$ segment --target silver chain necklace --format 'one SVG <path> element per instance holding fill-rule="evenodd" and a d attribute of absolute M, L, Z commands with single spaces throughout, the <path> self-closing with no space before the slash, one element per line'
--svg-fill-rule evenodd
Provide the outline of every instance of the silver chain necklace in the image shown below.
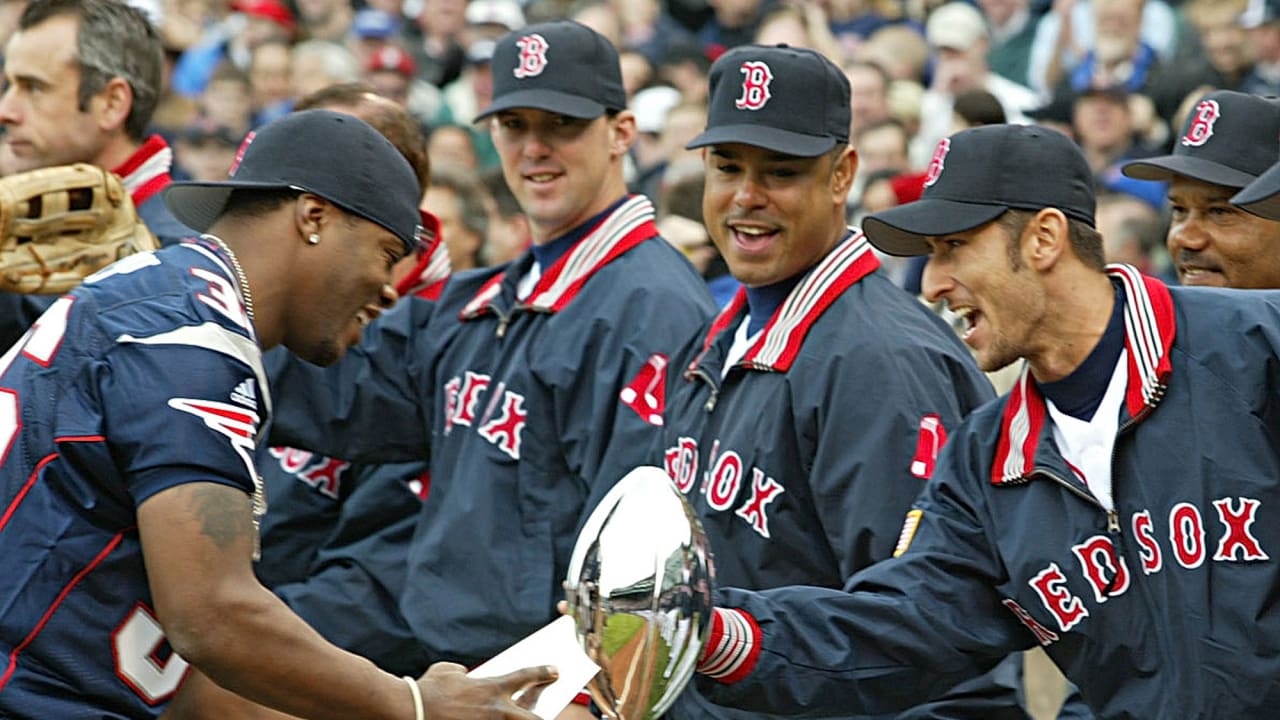
<path fill-rule="evenodd" d="M 254 533 L 253 560 L 258 561 L 261 555 L 260 527 L 262 518 L 267 510 L 264 482 L 261 476 L 255 469 L 251 469 L 254 488 L 251 499 L 251 516 Z M 247 277 L 235 254 L 222 239 L 214 235 L 207 233 L 200 236 L 215 244 L 226 253 L 232 265 L 240 292 L 243 298 L 246 314 L 252 326 L 254 319 L 253 301 Z"/>
<path fill-rule="evenodd" d="M 245 273 L 235 254 L 227 244 L 220 238 L 212 234 L 206 233 L 200 236 L 212 242 L 225 252 L 231 262 L 244 303 L 247 316 L 250 322 L 254 322 L 254 307 L 250 287 Z"/>

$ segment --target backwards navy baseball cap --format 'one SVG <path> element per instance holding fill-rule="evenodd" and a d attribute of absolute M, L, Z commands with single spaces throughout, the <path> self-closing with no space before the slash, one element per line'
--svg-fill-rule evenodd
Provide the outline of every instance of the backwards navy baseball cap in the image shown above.
<path fill-rule="evenodd" d="M 971 230 L 994 220 L 1010 209 L 1037 211 L 1046 208 L 1057 208 L 1069 217 L 1093 226 L 1096 206 L 1093 175 L 1079 147 L 1064 134 L 1041 126 L 1000 124 L 976 127 L 959 132 L 938 142 L 926 174 L 924 190 L 919 200 L 866 216 L 861 226 L 871 244 L 886 253 L 902 256 L 925 255 L 931 251 L 925 238 L 950 235 Z"/>
<path fill-rule="evenodd" d="M 1176 177 L 1185 177 L 1211 184 L 1233 188 L 1243 188 L 1271 167 L 1280 157 L 1280 100 L 1226 90 L 1208 93 L 1192 109 L 1171 154 L 1127 162 L 1121 169 L 1125 175 L 1136 179 L 1168 181 Z"/>
<path fill-rule="evenodd" d="M 1280 221 L 1280 163 L 1273 166 L 1242 190 L 1230 199 L 1231 203 L 1240 207 L 1251 213 L 1272 221 Z"/>
<path fill-rule="evenodd" d="M 708 118 L 705 130 L 685 146 L 690 149 L 717 144 L 742 143 L 793 156 L 815 157 L 849 142 L 851 120 L 850 85 L 843 71 L 822 55 L 812 50 L 781 45 L 773 46 L 748 45 L 733 48 L 720 57 L 711 67 Z"/>
<path fill-rule="evenodd" d="M 491 104 L 475 117 L 475 122 L 501 111 L 519 108 L 532 108 L 583 119 L 594 119 L 609 110 L 620 111 L 627 107 L 627 98 L 623 87 L 618 53 L 610 41 L 585 25 L 572 21 L 564 20 L 531 25 L 506 35 L 497 42 L 490 62 L 493 88 Z"/>
<path fill-rule="evenodd" d="M 412 251 L 418 245 L 421 228 L 418 210 L 419 183 L 410 165 L 388 140 L 368 124 L 353 116 L 328 110 L 308 110 L 285 115 L 248 134 L 242 143 L 227 181 L 198 182 L 174 182 L 164 192 L 165 203 L 181 223 L 203 233 L 220 217 L 233 190 L 293 189 L 318 195 L 345 211 L 376 223 L 394 234 Z"/>

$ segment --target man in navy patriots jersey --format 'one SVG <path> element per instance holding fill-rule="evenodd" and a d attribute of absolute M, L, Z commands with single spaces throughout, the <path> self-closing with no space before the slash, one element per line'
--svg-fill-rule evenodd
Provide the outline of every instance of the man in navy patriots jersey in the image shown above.
<path fill-rule="evenodd" d="M 857 154 L 849 144 L 850 110 L 848 78 L 838 67 L 811 49 L 741 45 L 722 56 L 712 67 L 707 127 L 689 146 L 703 149 L 706 181 L 702 213 L 713 241 L 744 288 L 718 317 L 707 323 L 665 365 L 666 408 L 661 427 L 665 467 L 698 513 L 713 548 L 718 583 L 755 590 L 794 584 L 839 588 L 849 574 L 891 555 L 904 516 L 932 473 L 939 449 L 963 416 L 995 395 L 958 337 L 925 306 L 889 282 L 863 233 L 845 224 L 844 202 L 857 167 Z M 1026 718 L 1018 698 L 1020 658 L 1012 657 L 998 673 L 971 682 L 948 698 L 916 709 L 902 717 Z M 759 717 L 758 712 L 712 706 L 690 687 L 667 714 L 672 720 Z M 655 392 L 635 383 L 635 393 Z"/>
<path fill-rule="evenodd" d="M 382 136 L 354 116 L 309 110 L 266 125 L 244 143 L 231 179 L 222 183 L 175 183 L 164 199 L 183 223 L 207 233 L 191 242 L 131 257 L 108 267 L 56 302 L 0 362 L 0 590 L 0 716 L 37 719 L 158 718 L 189 673 L 197 671 L 255 702 L 304 718 L 425 718 L 424 695 L 434 717 L 464 718 L 496 708 L 501 718 L 535 718 L 511 702 L 511 693 L 554 676 L 548 668 L 530 669 L 491 681 L 471 681 L 458 666 L 434 665 L 422 679 L 399 678 L 325 642 L 252 576 L 262 491 L 253 464 L 253 450 L 272 405 L 260 351 L 282 343 L 312 363 L 332 363 L 359 338 L 361 328 L 396 298 L 388 284 L 391 266 L 416 246 L 420 235 L 416 185 L 410 166 Z"/>
<path fill-rule="evenodd" d="M 922 282 L 927 299 L 946 302 L 966 323 L 964 338 L 985 371 L 1024 359 L 1021 375 L 1008 395 L 975 411 L 952 433 L 930 482 L 909 514 L 893 558 L 858 572 L 839 590 L 791 587 L 757 593 L 727 588 L 719 596 L 699 688 L 715 701 L 760 710 L 804 707 L 811 713 L 894 711 L 987 668 L 1007 653 L 1041 645 L 1099 718 L 1268 718 L 1280 700 L 1280 576 L 1274 556 L 1280 546 L 1280 391 L 1280 292 L 1168 287 L 1126 265 L 1104 265 L 1091 172 L 1077 145 L 1056 131 L 1030 126 L 996 125 L 960 131 L 936 147 L 921 200 L 866 217 L 864 227 L 872 244 L 895 255 L 929 255 Z"/>

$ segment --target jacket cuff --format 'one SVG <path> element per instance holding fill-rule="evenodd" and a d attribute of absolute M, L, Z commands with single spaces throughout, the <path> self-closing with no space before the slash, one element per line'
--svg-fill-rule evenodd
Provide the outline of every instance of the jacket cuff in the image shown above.
<path fill-rule="evenodd" d="M 703 653 L 697 667 L 697 672 L 723 683 L 734 683 L 747 676 L 755 667 L 762 645 L 761 631 L 754 618 L 742 610 L 714 608 L 711 626 Z"/>

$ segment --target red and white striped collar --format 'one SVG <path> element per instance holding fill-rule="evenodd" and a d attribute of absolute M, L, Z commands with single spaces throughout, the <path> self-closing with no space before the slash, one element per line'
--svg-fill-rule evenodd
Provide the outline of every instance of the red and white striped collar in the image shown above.
<path fill-rule="evenodd" d="M 1126 301 L 1124 312 L 1128 373 L 1125 407 L 1132 423 L 1140 421 L 1155 408 L 1163 396 L 1171 375 L 1170 351 L 1176 332 L 1176 321 L 1171 297 L 1167 286 L 1155 278 L 1144 276 L 1130 265 L 1107 265 L 1106 273 L 1121 282 Z M 991 483 L 999 485 L 1023 481 L 1034 469 L 1037 446 L 1043 430 L 1047 413 L 1045 401 L 1028 369 L 1025 365 L 1005 404 L 1000 435 L 992 468 Z"/>
<path fill-rule="evenodd" d="M 788 295 L 765 326 L 756 342 L 736 365 L 753 369 L 786 372 L 799 352 L 809 329 L 833 302 L 848 288 L 877 269 L 881 265 L 861 231 L 854 230 L 852 235 L 836 245 Z M 703 348 L 687 370 L 694 371 L 719 335 L 730 328 L 743 312 L 746 304 L 746 288 L 740 288 L 728 306 L 715 319 L 704 340 Z"/>
<path fill-rule="evenodd" d="M 555 263 L 543 272 L 523 306 L 527 308 L 545 312 L 556 312 L 564 308 L 578 293 L 587 280 L 601 268 L 641 243 L 658 235 L 652 203 L 646 196 L 636 195 L 629 198 L 591 230 Z M 500 292 L 504 274 L 498 274 L 489 280 L 463 309 L 459 315 L 463 320 L 483 314 Z"/>
<path fill-rule="evenodd" d="M 111 171 L 121 178 L 125 188 L 130 194 L 136 208 L 173 182 L 170 175 L 173 159 L 172 150 L 160 135 L 151 135 L 126 161 Z"/>
<path fill-rule="evenodd" d="M 414 268 L 397 283 L 396 290 L 401 298 L 411 295 L 430 300 L 438 299 L 451 272 L 451 264 L 446 245 L 441 235 L 439 219 L 431 213 L 420 209 L 424 241 L 428 248 L 420 257 Z"/>

